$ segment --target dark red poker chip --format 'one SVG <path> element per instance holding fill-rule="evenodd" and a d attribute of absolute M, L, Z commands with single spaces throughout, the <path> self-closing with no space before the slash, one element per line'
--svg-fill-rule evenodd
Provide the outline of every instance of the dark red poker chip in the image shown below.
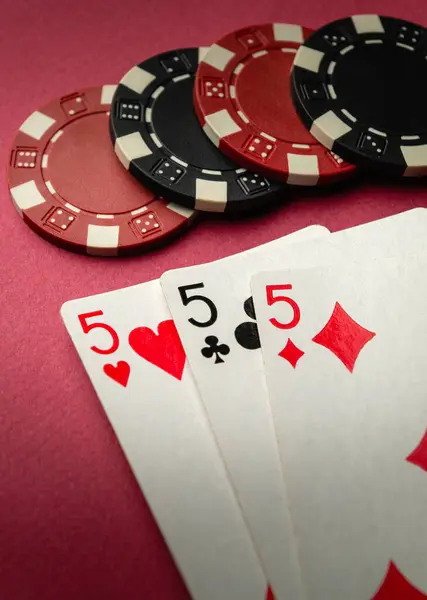
<path fill-rule="evenodd" d="M 274 23 L 254 26 L 239 30 L 226 35 L 210 47 L 200 63 L 194 87 L 194 102 L 196 112 L 205 132 L 216 146 L 240 165 L 269 177 L 282 180 L 294 185 L 318 185 L 332 183 L 348 177 L 355 173 L 356 168 L 320 144 L 308 131 L 299 118 L 293 105 L 290 86 L 290 73 L 295 55 L 299 47 L 311 34 L 312 30 L 293 24 Z"/>
<path fill-rule="evenodd" d="M 66 249 L 90 255 L 115 256 L 137 253 L 166 242 L 186 229 L 196 216 L 197 212 L 163 200 L 141 185 L 125 171 L 116 158 L 110 141 L 108 120 L 111 100 L 117 86 L 107 85 L 82 90 L 51 102 L 29 116 L 19 129 L 12 146 L 8 171 L 9 188 L 15 207 L 26 223 L 42 237 Z"/>

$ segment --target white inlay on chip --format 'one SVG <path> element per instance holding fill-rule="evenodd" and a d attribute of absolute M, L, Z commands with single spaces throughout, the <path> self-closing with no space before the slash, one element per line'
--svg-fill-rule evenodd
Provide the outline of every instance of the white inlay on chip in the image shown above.
<path fill-rule="evenodd" d="M 162 148 L 163 146 L 163 144 L 154 132 L 153 131 L 150 135 L 150 136 L 152 140 L 158 148 Z"/>
<path fill-rule="evenodd" d="M 45 169 L 47 168 L 48 164 L 48 155 L 46 154 L 44 154 L 42 158 L 42 168 Z"/>
<path fill-rule="evenodd" d="M 268 54 L 269 53 L 265 50 L 261 50 L 261 51 L 256 52 L 252 54 L 253 59 L 254 58 L 258 58 Z"/>
<path fill-rule="evenodd" d="M 407 165 L 404 176 L 409 177 L 417 177 L 427 175 L 427 145 L 412 145 L 410 146 L 401 146 L 401 151 Z"/>
<path fill-rule="evenodd" d="M 208 123 L 205 122 L 204 127 L 203 125 L 203 130 L 212 143 L 217 147 L 219 146 L 219 139 Z"/>
<path fill-rule="evenodd" d="M 414 47 L 410 46 L 406 44 L 404 44 L 400 42 L 396 42 L 396 45 L 403 48 L 408 50 L 413 51 L 415 50 Z"/>
<path fill-rule="evenodd" d="M 331 61 L 328 67 L 327 72 L 328 75 L 332 75 L 334 71 L 336 66 L 336 62 L 335 61 Z"/>
<path fill-rule="evenodd" d="M 212 175 L 220 176 L 222 175 L 222 171 L 216 170 L 202 169 L 202 173 Z"/>
<path fill-rule="evenodd" d="M 275 41 L 288 41 L 297 43 L 302 44 L 304 40 L 302 27 L 298 25 L 291 24 L 277 23 L 273 23 L 273 33 Z"/>
<path fill-rule="evenodd" d="M 237 113 L 242 120 L 246 123 L 249 123 L 249 120 L 243 112 L 239 110 L 238 112 L 237 110 Z"/>
<path fill-rule="evenodd" d="M 114 147 L 115 152 L 123 166 L 127 169 L 129 169 L 129 165 L 132 160 L 151 155 L 152 153 L 139 132 L 136 132 L 117 138 Z"/>
<path fill-rule="evenodd" d="M 233 72 L 234 75 L 238 75 L 243 69 L 244 66 L 243 63 L 239 63 L 236 67 Z"/>
<path fill-rule="evenodd" d="M 36 111 L 26 119 L 19 129 L 22 132 L 26 134 L 34 139 L 39 140 L 55 122 L 54 119 L 38 111 Z"/>
<path fill-rule="evenodd" d="M 76 213 L 80 213 L 80 209 L 71 204 L 67 202 L 66 201 L 65 206 L 66 208 Z"/>
<path fill-rule="evenodd" d="M 321 143 L 331 151 L 335 141 L 350 131 L 352 128 L 345 123 L 332 111 L 328 111 L 315 120 L 311 126 L 310 133 Z"/>
<path fill-rule="evenodd" d="M 151 96 L 152 99 L 156 99 L 163 92 L 165 88 L 163 86 L 159 86 L 159 87 L 155 89 Z"/>
<path fill-rule="evenodd" d="M 173 155 L 170 156 L 171 160 L 172 160 L 176 163 L 186 168 L 187 166 L 188 168 L 188 163 L 185 162 L 177 157 Z"/>
<path fill-rule="evenodd" d="M 45 203 L 45 200 L 39 191 L 35 182 L 32 180 L 9 189 L 15 206 L 22 218 L 22 212 L 38 205 Z"/>
<path fill-rule="evenodd" d="M 324 56 L 324 53 L 318 50 L 301 45 L 295 57 L 294 66 L 296 66 L 315 73 L 319 71 L 320 64 Z"/>
<path fill-rule="evenodd" d="M 276 138 L 264 132 L 260 132 L 260 135 L 265 138 L 269 140 L 269 141 L 276 142 L 277 140 Z"/>
<path fill-rule="evenodd" d="M 185 218 L 189 218 L 193 215 L 195 211 L 192 209 L 179 205 L 175 203 L 169 203 L 168 205 L 167 203 L 167 208 L 175 213 L 179 214 Z"/>
<path fill-rule="evenodd" d="M 61 129 L 54 134 L 50 140 L 51 143 L 55 143 L 62 135 L 63 134 L 63 130 Z"/>
<path fill-rule="evenodd" d="M 346 54 L 354 49 L 354 45 L 351 45 L 347 46 L 341 50 L 340 49 L 340 54 L 342 55 L 346 55 Z"/>
<path fill-rule="evenodd" d="M 356 15 L 351 17 L 353 24 L 355 29 L 358 34 L 375 33 L 384 33 L 384 28 L 382 24 L 380 16 L 372 14 L 373 15 Z"/>
<path fill-rule="evenodd" d="M 119 234 L 120 226 L 100 226 L 91 224 L 88 225 L 87 238 L 87 248 L 117 248 L 119 241 Z"/>
<path fill-rule="evenodd" d="M 52 183 L 48 180 L 44 182 L 47 188 L 52 195 L 56 194 L 56 191 Z"/>
<path fill-rule="evenodd" d="M 135 216 L 142 213 L 147 211 L 148 210 L 147 207 L 143 206 L 145 207 L 141 207 L 133 211 L 131 211 L 131 215 L 133 215 Z"/>
<path fill-rule="evenodd" d="M 203 58 L 203 62 L 210 65 L 220 71 L 223 71 L 227 66 L 229 62 L 235 55 L 233 52 L 214 43 L 209 50 Z"/>
<path fill-rule="evenodd" d="M 209 121 L 209 125 L 218 137 L 220 139 L 221 139 L 229 135 L 231 135 L 241 131 L 241 129 L 238 125 L 233 119 L 226 108 L 222 110 L 211 114 L 206 117 L 206 120 Z"/>
<path fill-rule="evenodd" d="M 357 121 L 356 117 L 353 116 L 347 109 L 343 108 L 342 110 L 341 108 L 341 112 L 346 116 L 352 121 L 355 122 Z"/>
<path fill-rule="evenodd" d="M 101 219 L 114 219 L 114 215 L 104 214 L 98 214 L 97 213 L 96 218 Z"/>
<path fill-rule="evenodd" d="M 223 212 L 225 208 L 227 200 L 227 190 L 228 186 L 226 181 L 215 181 L 204 179 L 196 179 L 196 199 L 195 206 L 196 210 L 208 210 L 212 212 Z"/>
<path fill-rule="evenodd" d="M 173 82 L 178 82 L 190 78 L 190 74 L 182 74 L 184 75 L 180 75 L 173 78 L 172 79 Z"/>
<path fill-rule="evenodd" d="M 318 157 L 315 155 L 304 155 L 287 153 L 288 167 L 289 174 L 287 178 L 287 183 L 294 185 L 298 185 L 313 186 L 317 185 L 319 178 L 319 170 Z"/>
<path fill-rule="evenodd" d="M 387 135 L 386 133 L 371 127 L 369 127 L 368 130 L 369 131 L 373 133 L 383 137 L 387 137 Z"/>
<path fill-rule="evenodd" d="M 333 100 L 335 100 L 337 99 L 337 95 L 334 88 L 332 84 L 328 84 L 328 89 L 330 96 Z"/>
<path fill-rule="evenodd" d="M 101 104 L 104 105 L 110 105 L 112 101 L 112 99 L 117 87 L 116 85 L 104 85 L 103 87 L 102 85 L 101 96 Z"/>
<path fill-rule="evenodd" d="M 154 75 L 137 66 L 135 66 L 127 72 L 123 78 L 120 83 L 125 86 L 137 93 L 141 95 L 145 88 L 149 86 L 155 78 Z"/>
<path fill-rule="evenodd" d="M 203 61 L 203 60 L 210 48 L 211 47 L 199 47 L 198 50 L 198 61 L 199 63 Z"/>

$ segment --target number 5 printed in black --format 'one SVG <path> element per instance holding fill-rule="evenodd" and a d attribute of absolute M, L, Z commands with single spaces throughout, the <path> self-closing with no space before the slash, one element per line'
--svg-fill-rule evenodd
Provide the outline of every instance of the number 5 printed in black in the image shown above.
<path fill-rule="evenodd" d="M 218 315 L 217 309 L 213 301 L 209 298 L 200 294 L 189 296 L 188 291 L 204 288 L 204 283 L 197 283 L 195 284 L 187 285 L 178 287 L 178 289 L 183 305 L 188 306 L 192 302 L 203 302 L 209 309 L 209 318 L 205 321 L 198 321 L 192 317 L 187 320 L 194 326 L 203 328 L 212 326 L 217 321 Z"/>
<path fill-rule="evenodd" d="M 213 301 L 209 298 L 201 294 L 197 294 L 189 295 L 194 290 L 204 289 L 204 285 L 201 281 L 200 283 L 192 284 L 178 287 L 179 294 L 183 305 L 187 306 L 193 302 L 200 302 L 208 308 L 209 312 L 206 320 L 200 321 L 192 317 L 188 318 L 189 323 L 196 327 L 203 328 L 210 327 L 215 324 L 218 318 L 218 311 Z M 221 364 L 225 362 L 221 356 L 227 356 L 230 352 L 230 348 L 227 344 L 221 343 L 216 336 L 210 335 L 205 338 L 205 345 L 200 351 L 203 357 L 207 359 L 214 359 L 214 364 Z"/>

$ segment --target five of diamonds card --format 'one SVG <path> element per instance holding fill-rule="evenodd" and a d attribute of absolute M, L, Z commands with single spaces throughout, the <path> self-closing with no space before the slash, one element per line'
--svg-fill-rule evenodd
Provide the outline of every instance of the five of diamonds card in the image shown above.
<path fill-rule="evenodd" d="M 65 303 L 61 310 L 62 318 L 129 463 L 194 600 L 419 600 L 427 598 L 427 372 L 425 365 L 427 330 L 426 240 L 427 209 L 418 209 L 332 234 L 322 226 L 313 226 L 223 260 L 167 272 L 158 280 Z"/>

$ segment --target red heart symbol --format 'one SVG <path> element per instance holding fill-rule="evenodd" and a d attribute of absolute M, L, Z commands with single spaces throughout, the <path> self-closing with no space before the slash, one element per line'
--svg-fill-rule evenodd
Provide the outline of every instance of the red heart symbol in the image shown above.
<path fill-rule="evenodd" d="M 118 361 L 117 365 L 109 364 L 105 364 L 103 367 L 104 373 L 109 377 L 124 387 L 128 386 L 127 385 L 130 374 L 130 367 L 128 363 L 124 361 Z"/>
<path fill-rule="evenodd" d="M 181 380 L 184 368 L 186 358 L 184 350 L 173 320 L 167 320 L 159 323 L 158 328 L 158 335 L 148 327 L 138 327 L 131 331 L 129 335 L 129 343 L 132 349 L 141 357 L 152 363 L 179 380 Z"/>

